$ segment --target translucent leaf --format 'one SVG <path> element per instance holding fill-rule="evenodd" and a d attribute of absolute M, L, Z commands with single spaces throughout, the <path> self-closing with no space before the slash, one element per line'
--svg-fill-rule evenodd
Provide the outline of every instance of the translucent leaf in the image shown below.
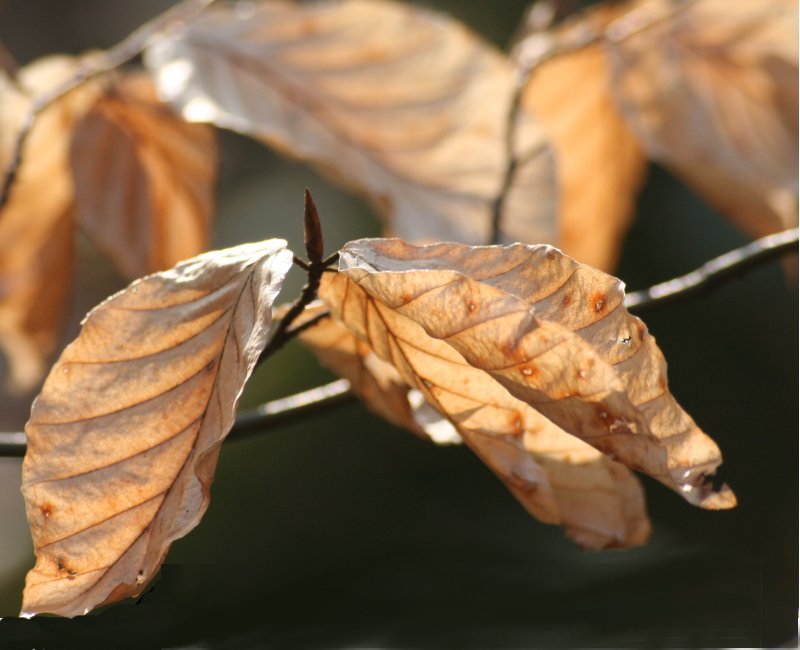
<path fill-rule="evenodd" d="M 95 104 L 77 125 L 72 139 L 71 160 L 76 186 L 77 221 L 102 251 L 108 254 L 122 274 L 132 278 L 170 267 L 205 250 L 208 244 L 216 166 L 216 144 L 210 127 L 186 123 L 156 97 L 152 82 L 145 73 L 121 77 Z"/>
<path fill-rule="evenodd" d="M 410 391 L 406 397 L 412 404 L 416 421 L 410 429 L 416 432 L 420 427 L 436 441 L 447 429 L 428 414 L 422 414 L 422 405 L 413 403 L 414 393 L 425 395 L 428 412 L 433 409 L 448 420 L 464 440 L 504 482 L 526 509 L 540 521 L 561 525 L 569 537 L 584 547 L 597 548 L 629 546 L 643 543 L 650 531 L 640 484 L 628 470 L 580 440 L 564 432 L 530 406 L 512 396 L 489 374 L 468 364 L 460 354 L 443 341 L 430 337 L 421 327 L 372 297 L 354 282 L 340 275 L 323 277 L 321 295 L 343 319 L 350 332 L 339 321 L 329 320 L 324 326 L 329 331 L 339 330 L 337 350 L 344 350 L 343 340 L 392 364 Z M 341 369 L 353 366 L 341 354 L 338 364 L 328 364 L 333 370 L 347 376 Z M 318 339 L 312 349 L 325 360 L 326 351 Z M 313 335 L 315 327 L 304 332 L 303 338 Z M 375 403 L 374 396 L 366 396 L 367 404 Z"/>
<path fill-rule="evenodd" d="M 356 339 L 343 324 L 332 318 L 326 318 L 299 334 L 299 339 L 312 351 L 327 368 L 350 382 L 351 390 L 374 412 L 397 426 L 407 428 L 420 435 L 424 434 L 415 421 L 407 396 L 408 389 L 392 366 L 376 356 L 366 342 Z M 306 308 L 295 322 L 295 327 L 301 326 L 328 310 L 321 302 Z"/>
<path fill-rule="evenodd" d="M 507 59 L 451 18 L 414 6 L 382 0 L 349 0 L 321 3 L 292 3 L 275 0 L 214 7 L 185 28 L 155 43 L 146 54 L 146 62 L 155 75 L 161 95 L 178 106 L 188 120 L 207 121 L 258 137 L 283 152 L 309 162 L 367 198 L 389 221 L 390 230 L 408 239 L 488 243 L 492 230 L 492 212 L 508 169 L 505 141 L 515 71 Z M 518 160 L 502 216 L 504 240 L 551 242 L 555 235 L 552 159 L 541 132 L 531 115 L 524 111 L 519 115 L 515 148 Z"/>
<path fill-rule="evenodd" d="M 362 240 L 348 244 L 340 253 L 340 274 L 320 295 L 338 317 L 359 337 L 369 341 L 377 356 L 392 362 L 408 384 L 416 373 L 429 381 L 415 386 L 435 405 L 442 372 L 421 375 L 418 368 L 408 369 L 408 352 L 396 346 L 400 335 L 414 350 L 429 339 L 437 342 L 436 354 L 448 363 L 456 352 L 463 360 L 562 429 L 630 467 L 648 473 L 695 504 L 711 509 L 735 506 L 735 498 L 727 485 L 717 490 L 705 480 L 721 462 L 719 450 L 680 407 L 668 390 L 664 358 L 644 324 L 625 310 L 622 282 L 573 260 L 548 246 L 472 247 L 448 243 L 416 248 L 398 240 Z M 504 432 L 518 436 L 526 429 L 519 413 L 507 409 Z M 395 337 L 387 337 L 387 319 L 395 319 Z M 464 381 L 460 374 L 451 372 L 454 381 Z"/>
<path fill-rule="evenodd" d="M 629 35 L 621 22 L 609 40 L 616 101 L 650 157 L 670 167 L 692 187 L 756 238 L 797 224 L 798 155 L 798 74 L 797 3 L 787 0 L 695 0 L 676 12 L 676 6 L 661 0 L 638 2 L 637 15 L 652 21 L 651 27 Z"/>
<path fill-rule="evenodd" d="M 640 146 L 616 108 L 610 91 L 608 54 L 602 45 L 598 44 L 555 57 L 537 67 L 523 91 L 522 103 L 536 113 L 555 151 L 559 195 L 558 220 L 560 249 L 583 263 L 606 270 L 613 269 L 619 255 L 622 239 L 633 215 L 636 196 L 644 176 L 646 161 Z"/>
<path fill-rule="evenodd" d="M 95 84 L 89 83 L 63 97 L 40 114 L 24 146 L 21 164 L 6 205 L 0 211 L 0 347 L 8 360 L 10 373 L 9 386 L 18 391 L 30 390 L 42 379 L 48 358 L 58 344 L 70 295 L 73 264 L 73 189 L 67 159 L 69 138 L 75 122 L 89 107 L 99 91 Z M 76 62 L 71 57 L 55 56 L 39 60 L 20 70 L 16 86 L 0 72 L 0 169 L 5 171 L 12 156 L 15 140 L 35 97 L 55 87 L 74 73 Z"/>
<path fill-rule="evenodd" d="M 68 616 L 83 614 L 97 606 L 141 593 L 161 564 L 171 542 L 194 529 L 208 506 L 209 492 L 222 440 L 232 426 L 239 395 L 265 344 L 271 318 L 271 305 L 293 260 L 283 240 L 270 240 L 201 255 L 167 271 L 138 280 L 94 309 L 87 317 L 78 338 L 68 346 L 49 374 L 26 427 L 29 444 L 23 467 L 23 492 L 38 562 L 27 577 L 23 601 L 24 614 L 47 612 Z"/>

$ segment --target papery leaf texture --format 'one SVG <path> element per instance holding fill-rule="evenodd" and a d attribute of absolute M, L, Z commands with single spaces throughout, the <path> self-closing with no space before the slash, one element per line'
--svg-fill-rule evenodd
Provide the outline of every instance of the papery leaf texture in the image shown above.
<path fill-rule="evenodd" d="M 157 98 L 153 83 L 146 73 L 133 73 L 117 79 L 76 126 L 71 143 L 71 164 L 76 186 L 76 220 L 95 244 L 109 256 L 123 275 L 132 278 L 171 267 L 180 261 L 197 255 L 207 248 L 209 240 L 217 157 L 214 133 L 209 126 L 187 123 Z"/>
<path fill-rule="evenodd" d="M 238 398 L 266 342 L 273 302 L 293 261 L 285 241 L 275 239 L 204 254 L 181 263 L 173 269 L 142 278 L 96 307 L 86 318 L 79 336 L 65 350 L 47 378 L 27 423 L 28 449 L 23 465 L 23 492 L 37 559 L 35 567 L 28 573 L 23 599 L 23 614 L 48 612 L 70 617 L 86 613 L 97 606 L 140 594 L 159 568 L 172 541 L 183 536 L 197 525 L 209 504 L 209 493 L 222 441 L 233 424 Z"/>
<path fill-rule="evenodd" d="M 448 345 L 425 334 L 418 325 L 370 303 L 362 289 L 341 275 L 323 278 L 322 294 L 333 304 L 347 304 L 349 328 L 334 316 L 304 331 L 299 337 L 331 370 L 350 380 L 356 394 L 374 411 L 391 422 L 439 442 L 453 442 L 459 435 L 487 463 L 531 514 L 544 523 L 561 525 L 569 537 L 585 548 L 624 547 L 644 543 L 650 530 L 641 487 L 629 470 L 578 439 L 559 429 L 529 406 L 513 397 L 486 373 L 467 364 L 463 357 Z M 396 352 L 381 360 L 370 347 L 368 336 L 381 330 L 380 339 Z M 360 327 L 359 305 L 376 316 L 380 324 L 367 330 Z M 419 401 L 420 388 L 436 397 L 431 402 Z"/>
<path fill-rule="evenodd" d="M 407 428 L 420 435 L 425 435 L 414 419 L 413 410 L 407 399 L 408 388 L 393 367 L 376 356 L 366 342 L 358 340 L 341 322 L 329 317 L 301 332 L 299 338 L 305 346 L 312 350 L 321 362 L 333 372 L 349 381 L 352 390 L 365 404 L 373 412 L 399 427 Z M 325 305 L 319 302 L 307 307 L 294 324 L 299 327 L 328 311 Z"/>
<path fill-rule="evenodd" d="M 622 241 L 634 213 L 636 196 L 644 179 L 647 163 L 640 145 L 616 107 L 610 88 L 610 54 L 601 42 L 562 53 L 534 66 L 522 93 L 521 103 L 536 114 L 555 152 L 558 190 L 558 248 L 581 262 L 606 271 L 613 270 L 619 256 Z M 513 56 L 523 70 L 528 56 L 535 57 L 569 39 L 573 32 L 599 31 L 620 13 L 615 7 L 600 6 L 581 19 L 579 25 L 521 34 Z"/>
<path fill-rule="evenodd" d="M 56 349 L 68 307 L 73 269 L 73 188 L 68 166 L 68 146 L 71 132 L 77 119 L 87 110 L 99 92 L 98 85 L 90 82 L 71 92 L 40 113 L 22 150 L 21 163 L 7 203 L 0 211 L 0 347 L 7 359 L 9 370 L 8 386 L 19 393 L 32 389 L 44 375 L 48 358 Z M 12 157 L 15 140 L 36 97 L 50 90 L 74 74 L 78 60 L 67 56 L 51 56 L 36 61 L 21 69 L 14 81 L 0 73 L 0 170 L 6 171 Z"/>
<path fill-rule="evenodd" d="M 319 294 L 339 319 L 361 339 L 368 341 L 376 354 L 396 367 L 405 382 L 420 390 L 431 404 L 437 406 L 440 378 L 445 374 L 415 363 L 414 356 L 421 347 L 429 360 L 429 340 L 438 342 L 435 351 L 446 365 L 461 359 L 549 421 L 625 465 L 653 476 L 694 504 L 711 510 L 735 506 L 735 498 L 727 484 L 716 490 L 707 479 L 722 461 L 718 447 L 678 404 L 668 389 L 665 359 L 643 322 L 625 310 L 623 285 L 618 279 L 576 262 L 550 246 L 471 247 L 457 244 L 414 246 L 395 239 L 353 241 L 341 250 L 338 276 L 325 282 Z M 526 428 L 524 414 L 505 407 L 505 432 L 515 445 Z M 458 417 L 468 420 L 476 403 L 471 394 Z M 459 387 L 468 376 L 450 372 Z"/>
<path fill-rule="evenodd" d="M 508 59 L 450 17 L 412 5 L 386 0 L 349 0 L 301 3 L 262 0 L 233 6 L 213 6 L 202 17 L 149 47 L 144 60 L 155 75 L 161 96 L 178 106 L 187 120 L 210 122 L 254 136 L 283 152 L 306 161 L 366 197 L 387 220 L 390 232 L 412 240 L 454 240 L 477 244 L 491 241 L 494 205 L 505 184 L 509 163 L 505 144 L 516 72 Z M 528 110 L 518 114 L 513 148 L 516 162 L 502 206 L 501 236 L 504 241 L 553 242 L 556 235 L 553 159 L 540 127 Z"/>
<path fill-rule="evenodd" d="M 634 10 L 609 32 L 607 43 L 612 63 L 612 89 L 618 105 L 650 157 L 670 168 L 715 207 L 755 238 L 797 225 L 798 195 L 798 4 L 791 0 L 699 0 L 683 3 L 647 0 L 633 4 Z M 650 22 L 648 29 L 626 29 L 625 19 L 634 25 Z"/>

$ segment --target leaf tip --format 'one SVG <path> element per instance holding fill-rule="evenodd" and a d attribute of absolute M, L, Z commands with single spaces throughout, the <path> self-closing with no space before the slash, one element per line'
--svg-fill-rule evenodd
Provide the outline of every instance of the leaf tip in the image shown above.
<path fill-rule="evenodd" d="M 723 484 L 718 488 L 714 485 L 712 480 L 709 480 L 704 483 L 698 485 L 688 484 L 681 486 L 681 490 L 684 494 L 685 498 L 692 504 L 707 510 L 718 510 L 731 509 L 737 506 L 738 502 L 734 492 L 727 484 Z"/>
<path fill-rule="evenodd" d="M 738 502 L 734 492 L 727 484 L 723 484 L 721 488 L 717 491 L 708 491 L 703 494 L 700 504 L 704 509 L 715 510 L 720 510 L 731 509 L 737 506 Z"/>

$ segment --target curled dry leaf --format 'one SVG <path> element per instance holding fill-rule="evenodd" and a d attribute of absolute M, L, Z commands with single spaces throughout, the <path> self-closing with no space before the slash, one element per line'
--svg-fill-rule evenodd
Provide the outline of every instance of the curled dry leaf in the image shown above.
<path fill-rule="evenodd" d="M 676 5 L 662 0 L 645 0 L 635 4 L 636 10 L 611 27 L 608 41 L 613 69 L 613 92 L 626 119 L 643 144 L 649 156 L 675 170 L 694 189 L 753 236 L 758 237 L 796 225 L 798 198 L 798 76 L 797 3 L 791 0 L 697 0 L 676 11 Z M 635 26 L 645 20 L 651 27 L 636 31 Z"/>
<path fill-rule="evenodd" d="M 640 146 L 614 104 L 609 85 L 609 53 L 598 43 L 561 54 L 536 66 L 524 88 L 521 101 L 536 114 L 555 152 L 559 198 L 558 215 L 558 239 L 560 248 L 579 261 L 604 270 L 612 269 L 618 259 L 622 238 L 633 215 L 636 195 L 644 177 L 646 160 Z M 522 60 L 527 49 L 558 47 L 559 31 L 527 35 L 517 48 L 516 60 Z M 605 23 L 619 12 L 610 13 L 606 6 L 592 12 L 592 22 L 599 22 L 600 13 Z M 589 28 L 586 17 L 577 27 L 584 32 Z M 591 25 L 595 31 L 602 27 Z"/>
<path fill-rule="evenodd" d="M 139 594 L 158 569 L 171 543 L 196 526 L 206 509 L 221 442 L 232 426 L 241 390 L 263 348 L 271 320 L 271 305 L 293 260 L 284 240 L 270 240 L 201 255 L 168 271 L 139 280 L 98 306 L 86 318 L 80 336 L 66 349 L 48 377 L 26 427 L 29 443 L 23 467 L 23 492 L 38 562 L 27 576 L 22 608 L 26 614 L 49 612 L 67 616 L 83 614 L 97 606 Z"/>
<path fill-rule="evenodd" d="M 388 221 L 392 232 L 412 240 L 454 240 L 485 244 L 491 236 L 493 204 L 502 187 L 508 164 L 505 145 L 509 108 L 514 87 L 514 69 L 506 58 L 451 18 L 413 6 L 382 0 L 298 3 L 264 0 L 256 2 L 214 7 L 184 29 L 154 43 L 145 56 L 163 97 L 179 106 L 187 120 L 206 121 L 259 137 L 279 150 L 309 162 L 365 196 Z M 533 117 L 524 110 L 518 117 L 515 151 L 518 161 L 504 207 L 502 234 L 507 241 L 554 241 L 554 197 L 552 156 Z"/>
<path fill-rule="evenodd" d="M 299 334 L 299 338 L 319 359 L 329 369 L 349 381 L 352 390 L 373 412 L 399 427 L 407 428 L 419 435 L 425 435 L 415 421 L 407 397 L 408 388 L 402 381 L 394 368 L 374 354 L 367 343 L 356 339 L 342 323 L 331 318 L 326 318 Z M 307 307 L 295 322 L 295 327 L 300 327 L 327 311 L 327 307 L 320 302 Z"/>
<path fill-rule="evenodd" d="M 666 362 L 644 324 L 625 310 L 621 281 L 577 262 L 548 246 L 472 247 L 450 244 L 415 247 L 396 240 L 362 240 L 348 244 L 340 253 L 340 275 L 324 284 L 319 294 L 341 321 L 370 344 L 377 355 L 393 364 L 406 382 L 416 386 L 433 405 L 441 401 L 438 386 L 444 373 L 421 374 L 422 381 L 412 380 L 418 370 L 411 360 L 421 344 L 438 341 L 431 363 L 452 364 L 461 359 L 556 425 L 631 468 L 648 473 L 698 506 L 715 509 L 735 506 L 735 496 L 726 485 L 717 491 L 705 480 L 722 463 L 719 449 L 680 407 L 667 389 Z M 520 446 L 520 434 L 527 429 L 525 412 L 504 406 L 505 433 L 510 444 Z M 466 375 L 450 372 L 452 393 L 459 394 Z M 470 418 L 469 400 L 461 406 Z M 493 431 L 498 432 L 497 418 L 492 418 Z"/>
<path fill-rule="evenodd" d="M 152 82 L 145 73 L 124 76 L 115 82 L 76 126 L 72 140 L 71 161 L 76 187 L 76 219 L 101 250 L 108 254 L 122 274 L 132 278 L 170 267 L 205 250 L 208 244 L 216 166 L 216 145 L 212 130 L 204 125 L 189 124 L 176 115 L 169 106 L 159 101 Z"/>
<path fill-rule="evenodd" d="M 70 133 L 76 120 L 85 112 L 99 91 L 95 84 L 89 83 L 63 97 L 40 114 L 25 144 L 21 164 L 7 204 L 0 210 L 0 347 L 8 359 L 11 388 L 18 391 L 30 390 L 43 376 L 47 359 L 57 345 L 69 299 L 73 264 L 73 191 L 67 156 Z M 34 62 L 20 71 L 15 85 L 0 72 L 0 170 L 4 173 L 10 161 L 16 137 L 32 105 L 32 98 L 50 90 L 74 73 L 76 59 L 64 56 L 53 56 Z"/>
<path fill-rule="evenodd" d="M 561 430 L 530 406 L 513 397 L 489 374 L 468 364 L 463 356 L 445 342 L 431 337 L 416 323 L 372 297 L 344 274 L 324 276 L 320 293 L 347 325 L 332 318 L 302 333 L 301 338 L 333 370 L 348 378 L 354 386 L 379 386 L 372 374 L 376 365 L 363 362 L 376 357 L 383 359 L 378 372 L 388 365 L 399 378 L 391 384 L 391 392 L 355 390 L 372 408 L 388 419 L 417 433 L 421 429 L 436 441 L 453 442 L 446 429 L 453 427 L 474 452 L 498 475 L 526 509 L 541 522 L 561 525 L 572 540 L 586 548 L 624 547 L 644 543 L 651 528 L 645 512 L 643 492 L 636 478 L 627 470 L 587 444 Z M 409 426 L 393 414 L 406 413 L 411 404 L 413 419 Z M 388 417 L 383 406 L 390 399 L 395 407 Z M 422 394 L 428 400 L 421 405 L 414 398 Z M 439 417 L 430 417 L 434 408 Z M 444 426 L 443 417 L 451 424 Z"/>

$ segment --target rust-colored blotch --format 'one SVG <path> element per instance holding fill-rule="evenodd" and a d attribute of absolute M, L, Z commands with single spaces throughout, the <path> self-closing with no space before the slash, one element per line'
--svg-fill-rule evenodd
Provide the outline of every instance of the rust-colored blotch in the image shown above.
<path fill-rule="evenodd" d="M 607 295 L 603 292 L 595 292 L 590 295 L 588 303 L 590 307 L 594 312 L 599 314 L 604 312 L 607 307 Z"/>

